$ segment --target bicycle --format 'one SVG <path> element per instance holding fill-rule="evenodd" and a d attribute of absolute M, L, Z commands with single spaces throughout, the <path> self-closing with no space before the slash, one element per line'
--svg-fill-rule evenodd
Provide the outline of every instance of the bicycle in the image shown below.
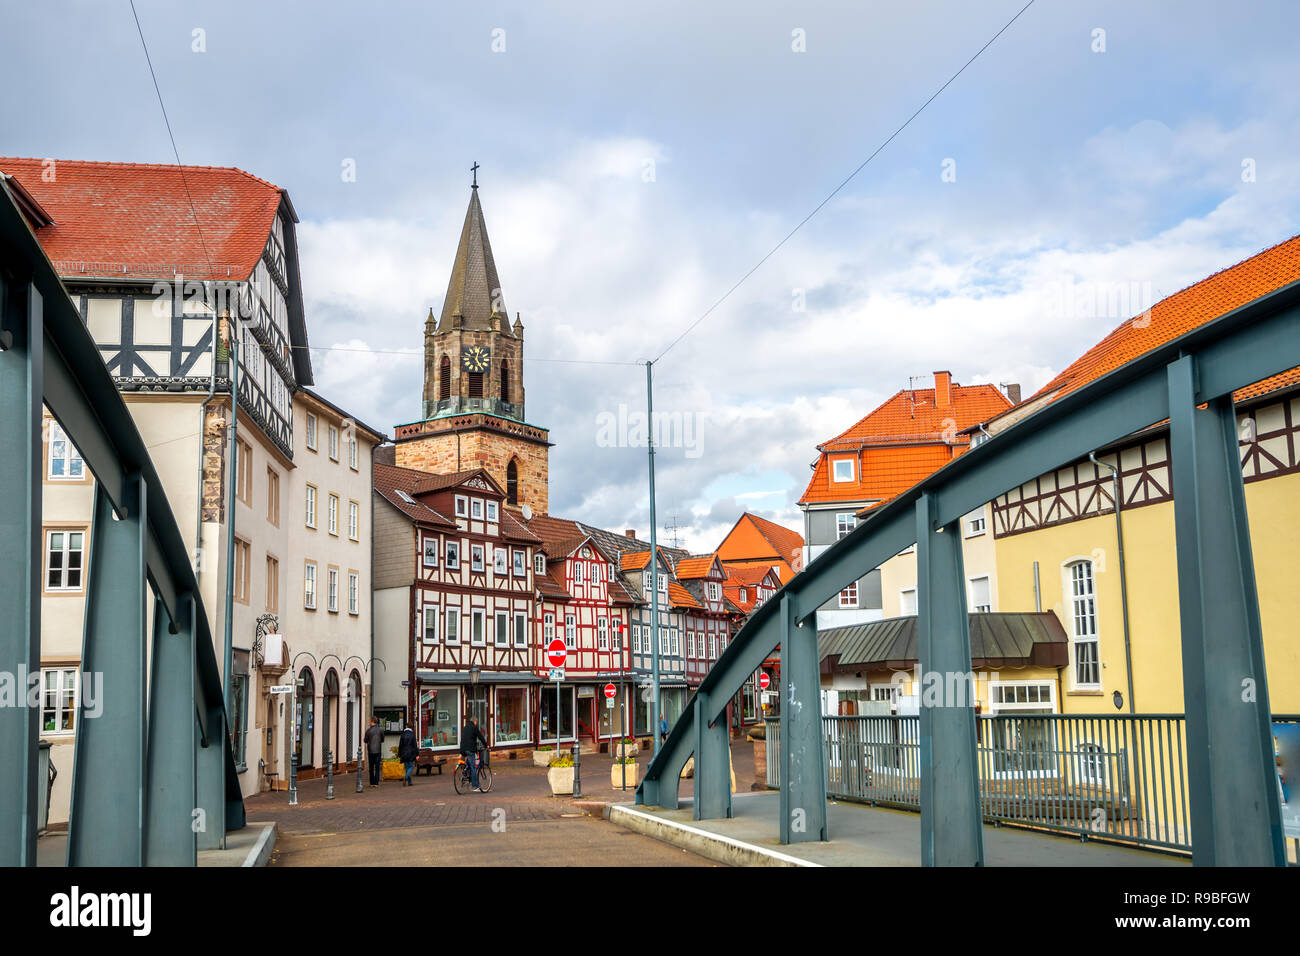
<path fill-rule="evenodd" d="M 464 753 L 458 756 L 457 764 L 453 773 L 453 783 L 455 790 L 458 794 L 471 792 L 473 788 L 469 765 L 465 759 Z M 492 784 L 492 773 L 485 759 L 480 759 L 478 771 L 479 789 L 483 792 L 490 791 Z"/>

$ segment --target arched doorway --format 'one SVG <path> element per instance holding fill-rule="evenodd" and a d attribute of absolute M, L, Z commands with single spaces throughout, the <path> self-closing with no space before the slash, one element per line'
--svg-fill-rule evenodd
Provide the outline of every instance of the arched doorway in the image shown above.
<path fill-rule="evenodd" d="M 304 667 L 300 674 L 299 680 L 297 714 L 297 725 L 295 729 L 295 750 L 300 768 L 315 766 L 313 758 L 314 750 L 314 728 L 315 708 L 314 677 L 309 667 Z"/>
<path fill-rule="evenodd" d="M 347 747 L 344 757 L 345 761 L 358 759 L 359 755 L 358 747 L 362 732 L 361 724 L 362 706 L 362 688 L 360 675 L 354 670 L 349 677 L 347 697 Z"/>
<path fill-rule="evenodd" d="M 332 667 L 325 676 L 322 695 L 321 752 L 322 765 L 328 763 L 327 754 L 334 754 L 334 763 L 338 763 L 338 713 L 339 681 L 337 673 Z"/>

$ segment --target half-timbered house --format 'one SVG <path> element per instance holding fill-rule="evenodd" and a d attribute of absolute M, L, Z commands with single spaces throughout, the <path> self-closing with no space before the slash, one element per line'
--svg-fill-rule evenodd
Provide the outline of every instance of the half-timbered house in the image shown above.
<path fill-rule="evenodd" d="M 682 600 L 690 599 L 695 607 L 686 607 L 685 620 L 685 650 L 686 680 L 691 687 L 697 687 L 725 647 L 730 635 L 730 617 L 723 591 L 726 573 L 716 554 L 685 558 L 677 563 L 676 572 L 683 593 Z"/>

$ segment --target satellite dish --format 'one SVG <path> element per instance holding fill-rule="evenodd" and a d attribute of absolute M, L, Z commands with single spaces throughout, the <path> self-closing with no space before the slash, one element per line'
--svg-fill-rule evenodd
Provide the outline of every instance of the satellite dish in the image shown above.
<path fill-rule="evenodd" d="M 521 514 L 525 520 L 530 520 L 533 516 L 532 510 L 530 506 L 524 503 L 521 507 Z"/>

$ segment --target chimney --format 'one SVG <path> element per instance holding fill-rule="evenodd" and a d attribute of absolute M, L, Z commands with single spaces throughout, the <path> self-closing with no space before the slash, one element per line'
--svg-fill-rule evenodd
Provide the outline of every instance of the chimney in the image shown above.
<path fill-rule="evenodd" d="M 636 540 L 636 533 L 635 529 L 626 529 L 625 534 L 629 539 Z"/>
<path fill-rule="evenodd" d="M 1021 390 L 1020 385 L 1015 383 L 1005 385 L 1005 393 L 1008 400 L 1015 404 L 1019 404 L 1021 400 Z"/>
<path fill-rule="evenodd" d="M 935 371 L 934 376 L 935 402 L 937 407 L 942 408 L 951 405 L 951 373 L 947 371 Z"/>

